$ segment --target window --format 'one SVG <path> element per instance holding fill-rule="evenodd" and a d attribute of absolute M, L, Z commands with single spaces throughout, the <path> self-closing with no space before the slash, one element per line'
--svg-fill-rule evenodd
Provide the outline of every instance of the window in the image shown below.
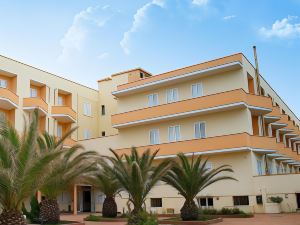
<path fill-rule="evenodd" d="M 235 206 L 244 205 L 249 205 L 249 197 L 247 196 L 233 196 L 233 201 Z"/>
<path fill-rule="evenodd" d="M 7 81 L 5 80 L 0 79 L 0 88 L 7 88 Z"/>
<path fill-rule="evenodd" d="M 5 112 L 1 111 L 0 112 L 0 121 L 4 121 L 6 119 L 6 115 Z"/>
<path fill-rule="evenodd" d="M 176 88 L 172 89 L 167 90 L 167 103 L 170 103 L 178 101 L 179 99 L 178 89 Z"/>
<path fill-rule="evenodd" d="M 257 204 L 263 204 L 263 200 L 262 195 L 258 195 L 257 197 L 256 195 L 256 200 Z"/>
<path fill-rule="evenodd" d="M 197 122 L 196 124 L 195 122 L 194 128 L 194 132 L 195 138 L 199 139 L 202 138 L 206 138 L 206 129 L 205 122 Z"/>
<path fill-rule="evenodd" d="M 200 197 L 202 198 L 198 198 L 197 200 L 199 207 L 204 208 L 212 208 L 214 204 L 213 203 L 213 198 L 211 197 Z"/>
<path fill-rule="evenodd" d="M 144 78 L 144 73 L 140 72 L 140 77 L 141 79 Z"/>
<path fill-rule="evenodd" d="M 271 162 L 272 163 L 268 163 L 268 170 L 269 174 L 273 174 L 273 163 Z"/>
<path fill-rule="evenodd" d="M 84 139 L 88 139 L 92 136 L 91 135 L 90 131 L 86 129 L 85 131 L 84 129 Z"/>
<path fill-rule="evenodd" d="M 174 126 L 170 126 L 168 130 L 168 134 L 169 140 L 170 142 L 179 141 L 181 139 L 180 130 L 180 125 L 176 125 Z"/>
<path fill-rule="evenodd" d="M 106 135 L 105 131 L 102 131 L 101 134 L 103 137 Z"/>
<path fill-rule="evenodd" d="M 36 98 L 37 96 L 37 89 L 33 88 L 30 88 L 30 97 L 32 98 Z"/>
<path fill-rule="evenodd" d="M 105 109 L 105 105 L 101 105 L 101 115 L 105 115 L 106 114 Z"/>
<path fill-rule="evenodd" d="M 277 174 L 281 174 L 282 173 L 281 166 L 279 165 L 276 166 L 277 172 Z"/>
<path fill-rule="evenodd" d="M 202 84 L 200 83 L 196 83 L 198 84 L 192 84 L 192 97 L 194 98 L 202 96 L 203 94 Z"/>
<path fill-rule="evenodd" d="M 63 126 L 59 125 L 57 127 L 57 137 L 61 138 L 62 136 L 62 127 Z"/>
<path fill-rule="evenodd" d="M 162 198 L 151 198 L 151 207 L 162 207 Z"/>
<path fill-rule="evenodd" d="M 63 97 L 62 96 L 58 96 L 58 103 L 57 101 L 58 106 L 62 106 L 63 104 Z"/>
<path fill-rule="evenodd" d="M 257 171 L 258 175 L 263 175 L 263 169 L 262 160 L 257 159 Z"/>
<path fill-rule="evenodd" d="M 92 114 L 92 107 L 90 103 L 84 103 L 83 106 L 84 106 L 84 110 L 83 114 L 87 116 L 91 116 Z"/>
<path fill-rule="evenodd" d="M 158 144 L 160 143 L 159 136 L 159 129 L 154 129 L 150 130 L 150 143 L 151 145 Z"/>
<path fill-rule="evenodd" d="M 148 96 L 148 106 L 150 107 L 159 105 L 158 104 L 158 94 L 151 94 L 149 95 Z"/>

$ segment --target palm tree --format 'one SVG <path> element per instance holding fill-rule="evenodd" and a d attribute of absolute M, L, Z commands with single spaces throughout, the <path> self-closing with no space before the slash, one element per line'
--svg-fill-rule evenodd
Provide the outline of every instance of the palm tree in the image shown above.
<path fill-rule="evenodd" d="M 65 135 L 60 139 L 56 139 L 55 137 L 50 135 L 46 133 L 39 137 L 38 141 L 40 150 L 42 154 L 47 154 L 50 152 L 62 152 L 62 156 L 58 158 L 50 163 L 50 166 L 48 172 L 44 178 L 43 182 L 40 189 L 44 197 L 40 204 L 40 218 L 48 223 L 58 223 L 60 220 L 60 213 L 59 206 L 57 200 L 57 196 L 65 190 L 70 189 L 77 182 L 81 181 L 91 172 L 95 170 L 95 161 L 94 159 L 98 156 L 96 152 L 92 151 L 81 151 L 84 149 L 79 145 L 75 145 L 68 149 L 63 147 L 63 142 L 74 132 L 76 128 L 72 129 Z"/>
<path fill-rule="evenodd" d="M 173 187 L 185 198 L 185 202 L 181 210 L 181 216 L 182 220 L 196 220 L 198 217 L 198 208 L 194 201 L 197 194 L 207 187 L 221 180 L 237 180 L 230 176 L 224 175 L 225 176 L 220 176 L 221 173 L 227 172 L 231 173 L 234 171 L 227 165 L 223 165 L 214 169 L 210 169 L 206 167 L 207 161 L 201 162 L 201 156 L 198 156 L 195 161 L 194 156 L 191 159 L 191 160 L 182 153 L 178 154 L 179 163 L 174 164 L 172 168 L 167 173 L 163 178 L 166 183 Z"/>
<path fill-rule="evenodd" d="M 133 204 L 134 210 L 131 212 L 133 216 L 138 216 L 143 210 L 143 205 L 145 201 L 147 196 L 156 183 L 162 178 L 169 169 L 171 165 L 170 161 L 165 160 L 154 164 L 153 162 L 158 152 L 158 150 L 153 153 L 151 153 L 149 149 L 140 154 L 138 152 L 136 148 L 132 147 L 130 155 L 123 154 L 119 156 L 117 152 L 111 149 L 109 150 L 113 153 L 113 157 L 105 157 L 108 159 L 108 163 L 103 163 L 103 167 L 112 172 L 121 186 L 122 190 L 126 191 L 129 195 L 129 201 Z"/>
<path fill-rule="evenodd" d="M 113 218 L 117 216 L 117 205 L 115 201 L 115 195 L 119 192 L 120 188 L 120 184 L 119 183 L 109 169 L 101 168 L 87 181 L 100 190 L 101 192 L 105 194 L 105 199 L 103 203 L 102 213 L 103 217 L 106 217 Z"/>
<path fill-rule="evenodd" d="M 48 166 L 51 161 L 60 156 L 61 152 L 51 152 L 41 155 L 38 150 L 37 146 L 38 128 L 38 113 L 36 110 L 33 114 L 32 120 L 28 126 L 27 122 L 25 120 L 25 125 L 22 133 L 20 133 L 10 124 L 6 121 L 1 121 L 0 124 L 0 207 L 2 208 L 2 212 L 0 215 L 0 225 L 22 225 L 26 224 L 21 212 L 22 203 L 36 193 L 42 181 L 42 178 L 48 169 Z"/>

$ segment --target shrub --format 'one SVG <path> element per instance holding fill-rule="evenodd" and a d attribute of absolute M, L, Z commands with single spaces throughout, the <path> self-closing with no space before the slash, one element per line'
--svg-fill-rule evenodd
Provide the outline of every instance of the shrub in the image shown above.
<path fill-rule="evenodd" d="M 101 216 L 90 215 L 88 216 L 83 220 L 88 221 L 96 221 L 94 222 L 98 221 L 101 221 Z"/>
<path fill-rule="evenodd" d="M 283 200 L 283 198 L 278 196 L 274 197 L 270 197 L 271 202 L 275 203 L 279 203 L 280 204 Z"/>
<path fill-rule="evenodd" d="M 157 218 L 154 216 L 149 214 L 145 211 L 143 211 L 135 215 L 130 215 L 128 219 L 128 225 L 158 225 Z"/>
<path fill-rule="evenodd" d="M 210 215 L 214 215 L 218 214 L 218 211 L 215 209 L 200 209 L 199 212 L 199 214 Z"/>
<path fill-rule="evenodd" d="M 228 215 L 232 214 L 232 210 L 228 208 L 222 208 L 221 210 L 221 214 L 224 215 Z"/>
<path fill-rule="evenodd" d="M 226 208 L 222 208 L 220 212 L 217 214 L 226 215 L 240 214 L 244 214 L 246 213 L 238 208 L 232 208 L 234 209 Z"/>
<path fill-rule="evenodd" d="M 30 212 L 28 211 L 27 210 L 23 202 L 22 206 L 22 211 L 23 213 L 26 217 L 31 223 L 38 223 L 39 221 L 40 207 L 37 198 L 34 196 L 33 195 L 30 201 L 30 208 L 31 206 Z"/>

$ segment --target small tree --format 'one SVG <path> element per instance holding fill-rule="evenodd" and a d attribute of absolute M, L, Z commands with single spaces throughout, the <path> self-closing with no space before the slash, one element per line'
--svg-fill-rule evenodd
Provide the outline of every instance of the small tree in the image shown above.
<path fill-rule="evenodd" d="M 117 216 L 117 205 L 115 201 L 115 195 L 117 194 L 120 189 L 120 185 L 113 174 L 112 174 L 111 170 L 99 167 L 98 171 L 97 171 L 90 177 L 89 182 L 103 193 L 105 194 L 105 199 L 103 203 L 102 213 L 103 217 L 106 217 L 113 218 Z"/>
<path fill-rule="evenodd" d="M 40 154 L 37 146 L 38 128 L 38 112 L 36 109 L 33 115 L 32 120 L 28 126 L 25 120 L 25 125 L 22 133 L 20 133 L 10 124 L 6 121 L 1 121 L 0 124 L 0 207 L 2 208 L 2 212 L 0 215 L 0 225 L 25 225 L 26 223 L 21 213 L 22 202 L 34 195 L 38 189 L 41 183 L 43 177 L 49 169 L 49 163 L 60 156 L 61 152 L 49 152 L 42 155 Z"/>
<path fill-rule="evenodd" d="M 60 139 L 58 139 L 46 133 L 39 137 L 38 141 L 41 154 L 47 154 L 53 152 L 62 152 L 61 156 L 51 162 L 47 174 L 45 174 L 40 190 L 45 198 L 40 202 L 40 218 L 49 223 L 58 223 L 60 220 L 60 212 L 57 200 L 57 196 L 65 190 L 71 189 L 71 188 L 77 181 L 81 180 L 91 172 L 95 170 L 95 160 L 99 155 L 93 151 L 83 151 L 82 145 L 75 145 L 67 149 L 63 147 L 63 143 L 76 129 L 75 127 Z"/>
<path fill-rule="evenodd" d="M 133 217 L 129 220 L 128 224 L 136 224 L 135 221 L 139 220 L 139 216 L 143 210 L 143 205 L 145 201 L 147 196 L 156 183 L 164 176 L 169 169 L 171 164 L 169 160 L 158 161 L 154 166 L 154 160 L 158 152 L 158 150 L 152 153 L 149 149 L 141 153 L 138 153 L 137 148 L 133 147 L 130 154 L 126 155 L 126 154 L 119 155 L 115 150 L 109 150 L 113 153 L 113 157 L 105 157 L 108 159 L 108 163 L 103 163 L 103 167 L 111 171 L 122 188 L 124 190 L 129 194 L 129 200 L 133 205 L 134 208 L 132 212 Z"/>
<path fill-rule="evenodd" d="M 199 155 L 195 160 L 194 156 L 190 159 L 181 153 L 176 156 L 178 156 L 179 162 L 173 165 L 173 167 L 167 173 L 164 177 L 163 181 L 175 188 L 185 199 L 184 205 L 181 209 L 181 216 L 182 220 L 197 220 L 198 216 L 198 208 L 194 200 L 197 194 L 207 187 L 221 180 L 236 180 L 229 176 L 218 176 L 222 173 L 227 172 L 231 173 L 234 171 L 228 165 L 224 165 L 217 168 L 211 170 L 206 167 L 207 161 L 202 162 Z"/>

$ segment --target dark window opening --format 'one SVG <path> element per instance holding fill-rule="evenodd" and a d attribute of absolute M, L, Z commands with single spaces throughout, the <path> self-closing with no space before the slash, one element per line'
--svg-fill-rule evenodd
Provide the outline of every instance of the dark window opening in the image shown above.
<path fill-rule="evenodd" d="M 256 200 L 257 204 L 263 204 L 263 202 L 262 195 L 258 195 L 260 196 L 256 196 Z"/>
<path fill-rule="evenodd" d="M 102 131 L 101 135 L 102 133 L 102 136 L 104 136 L 106 135 L 105 131 Z"/>
<path fill-rule="evenodd" d="M 249 205 L 249 197 L 247 196 L 233 196 L 234 205 L 236 206 L 241 205 Z"/>
<path fill-rule="evenodd" d="M 101 108 L 101 115 L 105 115 L 105 105 L 102 105 Z"/>
<path fill-rule="evenodd" d="M 144 73 L 140 72 L 140 77 L 141 79 L 144 78 Z"/>
<path fill-rule="evenodd" d="M 213 198 L 211 197 L 205 197 L 203 198 L 198 198 L 198 203 L 200 207 L 213 207 L 214 203 L 213 205 Z"/>
<path fill-rule="evenodd" d="M 162 207 L 162 198 L 151 198 L 151 207 Z"/>

